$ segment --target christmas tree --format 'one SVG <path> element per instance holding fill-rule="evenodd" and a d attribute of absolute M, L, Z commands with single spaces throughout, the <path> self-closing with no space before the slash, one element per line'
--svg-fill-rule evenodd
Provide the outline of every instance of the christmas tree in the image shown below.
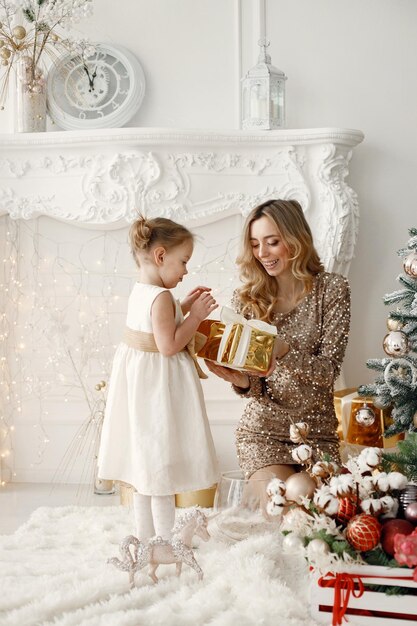
<path fill-rule="evenodd" d="M 399 256 L 405 257 L 403 264 L 404 272 L 396 278 L 401 283 L 402 288 L 384 296 L 385 305 L 401 304 L 401 308 L 391 311 L 387 321 L 388 333 L 385 337 L 383 343 L 384 350 L 388 358 L 367 360 L 367 367 L 377 371 L 378 375 L 374 383 L 360 386 L 358 390 L 360 395 L 373 396 L 375 405 L 382 408 L 391 407 L 391 415 L 393 422 L 383 435 L 387 437 L 406 431 L 417 431 L 417 229 L 412 227 L 409 231 L 410 237 L 407 247 L 398 251 Z"/>

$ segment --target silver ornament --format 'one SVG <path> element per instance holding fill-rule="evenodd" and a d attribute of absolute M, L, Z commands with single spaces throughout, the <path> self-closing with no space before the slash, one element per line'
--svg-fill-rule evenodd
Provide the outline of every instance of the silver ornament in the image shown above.
<path fill-rule="evenodd" d="M 413 251 L 406 257 L 403 264 L 404 270 L 408 275 L 413 277 L 417 277 L 417 252 Z"/>
<path fill-rule="evenodd" d="M 409 344 L 407 336 L 404 332 L 397 330 L 399 331 L 391 331 L 384 337 L 383 344 L 384 351 L 390 356 L 396 357 L 403 356 L 407 354 L 409 350 Z"/>
<path fill-rule="evenodd" d="M 357 410 L 355 417 L 356 421 L 359 425 L 367 427 L 372 426 L 375 422 L 376 416 L 374 410 L 365 403 L 364 405 Z"/>

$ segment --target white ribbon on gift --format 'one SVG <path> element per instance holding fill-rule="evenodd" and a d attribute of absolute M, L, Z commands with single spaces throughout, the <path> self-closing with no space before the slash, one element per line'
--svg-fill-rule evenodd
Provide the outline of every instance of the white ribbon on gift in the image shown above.
<path fill-rule="evenodd" d="M 270 334 L 276 336 L 277 332 L 276 327 L 261 320 L 251 319 L 247 319 L 234 311 L 228 307 L 222 306 L 220 313 L 220 320 L 225 326 L 224 332 L 218 348 L 217 361 L 221 362 L 223 353 L 230 334 L 234 325 L 239 323 L 243 326 L 239 344 L 234 357 L 232 364 L 235 368 L 240 368 L 244 367 L 250 344 L 251 332 L 253 328 Z"/>

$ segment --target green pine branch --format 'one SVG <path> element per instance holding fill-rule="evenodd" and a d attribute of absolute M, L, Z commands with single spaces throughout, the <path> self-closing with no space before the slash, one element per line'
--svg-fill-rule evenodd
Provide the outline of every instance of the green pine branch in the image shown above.
<path fill-rule="evenodd" d="M 398 442 L 397 447 L 398 452 L 383 452 L 382 457 L 382 463 L 385 471 L 390 471 L 395 466 L 395 471 L 399 471 L 405 475 L 409 481 L 417 482 L 417 432 L 407 434 L 409 435 L 402 441 Z"/>

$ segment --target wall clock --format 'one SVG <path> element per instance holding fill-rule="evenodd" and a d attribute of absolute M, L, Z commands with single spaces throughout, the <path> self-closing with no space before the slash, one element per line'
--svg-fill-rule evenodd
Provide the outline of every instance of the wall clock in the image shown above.
<path fill-rule="evenodd" d="M 141 106 L 145 90 L 145 77 L 140 63 L 130 51 L 112 44 L 97 44 L 95 54 L 85 60 L 79 54 L 71 53 L 58 60 L 49 70 L 47 84 L 47 98 L 49 115 L 59 127 L 66 130 L 120 127 L 127 123 Z"/>

